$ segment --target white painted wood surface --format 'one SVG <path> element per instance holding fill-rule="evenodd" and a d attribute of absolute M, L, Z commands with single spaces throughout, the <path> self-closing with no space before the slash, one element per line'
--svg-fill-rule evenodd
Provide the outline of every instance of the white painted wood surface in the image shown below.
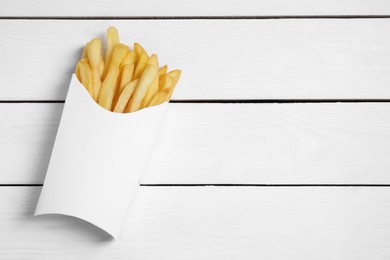
<path fill-rule="evenodd" d="M 0 100 L 63 100 L 82 45 L 93 37 L 100 36 L 109 25 L 117 26 L 125 43 L 139 41 L 148 51 L 158 53 L 161 62 L 183 69 L 183 77 L 173 99 L 390 99 L 390 19 L 351 19 L 189 20 L 0 20 Z M 0 187 L 0 259 L 214 259 L 390 259 L 390 188 L 384 187 L 140 187 L 121 239 L 113 242 L 93 226 L 76 219 L 56 216 L 32 217 L 41 187 Z M 329 104 L 172 104 L 165 124 L 142 183 L 242 183 L 279 184 L 390 184 L 390 105 L 386 103 L 333 103 Z M 390 4 L 387 0 L 271 1 L 244 0 L 240 1 L 116 0 L 112 1 L 0 0 L 0 18 L 24 16 L 74 17 L 101 16 L 119 17 L 152 16 L 280 16 L 390 15 Z M 0 104 L 0 184 L 21 184 L 42 183 L 62 109 L 62 104 L 16 104 Z"/>
<path fill-rule="evenodd" d="M 148 51 L 158 53 L 161 62 L 183 70 L 182 78 L 173 99 L 377 99 L 390 98 L 390 19 L 298 19 L 294 20 L 126 20 L 109 21 L 105 20 L 0 20 L 1 35 L 0 40 L 0 100 L 63 100 L 74 68 L 84 43 L 94 37 L 102 35 L 109 25 L 117 25 L 124 43 L 130 43 L 136 40 L 143 44 Z"/>
<path fill-rule="evenodd" d="M 116 0 L 108 2 L 103 0 L 93 1 L 94 0 L 81 1 L 73 0 L 67 1 L 33 0 L 35 1 L 13 0 L 2 0 L 0 3 L 0 16 L 225 16 L 272 15 L 270 16 L 285 15 L 389 15 L 390 11 L 390 7 L 386 0 L 332 0 L 325 1 L 314 0 L 297 0 L 293 1 L 285 0 L 264 1 L 252 0 L 235 0 L 231 1 L 216 0 L 212 1 L 202 0 L 186 0 L 182 1 L 176 0 L 155 1 L 151 0 Z"/>
<path fill-rule="evenodd" d="M 148 168 L 141 182 L 145 184 L 251 183 L 274 184 L 386 184 L 390 183 L 390 103 L 300 103 L 296 104 L 171 104 Z M 0 156 L 7 159 L 0 164 L 0 183 L 15 183 L 19 184 L 42 183 L 50 156 L 63 104 L 0 104 Z"/>
<path fill-rule="evenodd" d="M 39 187 L 9 188 L 2 187 L 0 191 L 0 258 L 9 260 L 16 259 L 160 259 L 249 259 L 388 259 L 390 255 L 390 234 L 388 226 L 390 217 L 390 188 L 295 188 L 223 187 L 141 187 L 127 220 L 122 237 L 119 241 L 107 241 L 108 238 L 93 226 L 72 218 L 55 216 L 33 217 L 32 214 L 40 191 Z"/>

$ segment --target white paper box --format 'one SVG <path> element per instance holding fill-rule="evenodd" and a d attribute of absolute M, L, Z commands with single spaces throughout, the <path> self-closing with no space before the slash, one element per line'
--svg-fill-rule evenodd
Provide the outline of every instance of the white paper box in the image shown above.
<path fill-rule="evenodd" d="M 36 208 L 35 215 L 50 214 L 61 214 L 73 216 L 89 222 L 97 226 L 116 238 L 120 233 L 126 217 L 134 192 L 137 187 L 140 176 L 144 170 L 167 108 L 167 103 L 145 109 L 132 113 L 121 114 L 108 111 L 101 107 L 93 100 L 74 74 L 73 74 L 69 89 L 42 191 Z"/>

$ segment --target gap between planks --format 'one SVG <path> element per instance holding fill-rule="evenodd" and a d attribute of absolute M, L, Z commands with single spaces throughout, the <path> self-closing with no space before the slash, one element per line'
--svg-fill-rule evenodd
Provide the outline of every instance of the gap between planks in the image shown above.
<path fill-rule="evenodd" d="M 223 104 L 232 103 L 247 103 L 251 104 L 276 103 L 389 103 L 390 99 L 220 99 L 222 100 L 216 99 L 202 99 L 200 100 L 171 100 L 170 103 L 192 103 L 196 104 L 209 103 L 213 103 L 217 104 L 219 103 Z M 5 103 L 41 103 L 45 104 L 46 103 L 65 103 L 65 100 L 0 100 L 0 104 Z"/>
<path fill-rule="evenodd" d="M 0 17 L 0 20 L 244 20 L 287 19 L 389 19 L 390 15 L 308 15 L 304 16 L 296 15 L 280 15 L 258 16 L 233 16 L 229 15 L 227 16 L 20 16 L 16 17 L 10 16 L 4 16 Z"/>
<path fill-rule="evenodd" d="M 141 184 L 138 186 L 147 187 L 390 187 L 390 184 Z M 42 187 L 44 184 L 0 184 L 0 187 Z"/>

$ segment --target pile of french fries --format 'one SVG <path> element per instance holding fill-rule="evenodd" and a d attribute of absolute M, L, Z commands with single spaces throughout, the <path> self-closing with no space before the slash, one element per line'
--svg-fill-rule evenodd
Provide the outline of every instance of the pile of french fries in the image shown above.
<path fill-rule="evenodd" d="M 86 44 L 83 53 L 82 57 L 77 64 L 75 73 L 77 77 L 97 103 L 104 108 L 111 111 L 121 113 L 127 113 L 136 111 L 146 107 L 154 106 L 170 100 L 174 89 L 181 75 L 181 70 L 173 70 L 168 72 L 168 66 L 159 67 L 158 58 L 156 54 L 149 55 L 140 44 L 134 43 L 133 51 L 126 45 L 120 43 L 117 29 L 114 26 L 107 29 L 107 44 L 105 58 L 103 58 L 102 41 L 100 38 L 95 38 Z"/>

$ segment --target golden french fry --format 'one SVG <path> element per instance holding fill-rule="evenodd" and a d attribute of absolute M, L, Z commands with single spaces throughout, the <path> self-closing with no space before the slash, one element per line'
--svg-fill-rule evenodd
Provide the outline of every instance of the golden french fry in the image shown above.
<path fill-rule="evenodd" d="M 167 98 L 167 101 L 170 101 L 174 90 L 175 88 L 174 86 L 172 89 L 171 87 L 169 94 Z"/>
<path fill-rule="evenodd" d="M 118 87 L 120 70 L 119 69 L 121 63 L 128 51 L 128 46 L 121 44 L 117 44 L 114 48 L 111 58 L 111 63 L 109 67 L 108 73 L 103 81 L 101 91 L 99 95 L 98 102 L 100 105 L 108 110 L 112 110 L 112 106 Z"/>
<path fill-rule="evenodd" d="M 133 64 L 137 62 L 137 54 L 134 52 L 130 50 L 129 50 L 127 54 L 123 60 L 121 64 L 121 66 L 124 66 L 128 64 Z"/>
<path fill-rule="evenodd" d="M 163 76 L 162 75 L 167 73 L 168 67 L 169 66 L 165 65 L 159 69 L 159 76 Z"/>
<path fill-rule="evenodd" d="M 149 57 L 147 53 L 141 45 L 137 43 L 134 43 L 134 52 L 137 54 L 138 58 L 137 64 L 135 69 L 134 76 L 132 76 L 136 79 L 140 77 L 143 71 L 147 65 L 148 63 Z"/>
<path fill-rule="evenodd" d="M 153 65 L 158 71 L 159 67 L 158 60 L 158 56 L 156 54 L 152 54 L 149 59 L 148 62 L 148 64 Z"/>
<path fill-rule="evenodd" d="M 89 60 L 89 64 L 92 72 L 92 78 L 93 98 L 97 101 L 101 86 L 100 64 L 102 43 L 101 44 L 101 39 L 95 38 L 88 45 L 87 51 L 87 55 Z"/>
<path fill-rule="evenodd" d="M 118 93 L 121 93 L 125 85 L 126 85 L 132 81 L 135 65 L 136 64 L 132 63 L 130 64 L 126 64 L 123 68 L 121 74 L 122 72 L 120 83 L 120 87 Z"/>
<path fill-rule="evenodd" d="M 117 68 L 111 68 L 105 78 L 102 84 L 101 91 L 99 95 L 98 104 L 105 108 L 105 109 L 110 110 L 112 109 L 113 100 L 115 95 L 116 90 L 116 86 L 119 73 L 119 69 Z"/>
<path fill-rule="evenodd" d="M 80 69 L 79 63 L 82 62 L 84 62 L 88 64 L 89 67 L 89 62 L 88 58 L 83 58 L 81 59 L 80 59 L 76 66 L 76 68 L 75 73 L 80 82 L 81 82 Z"/>
<path fill-rule="evenodd" d="M 116 100 L 118 98 L 125 85 L 131 82 L 134 74 L 134 70 L 136 65 L 137 59 L 137 54 L 133 51 L 129 50 L 126 55 L 122 61 L 120 65 L 120 86 L 118 92 L 116 96 Z"/>
<path fill-rule="evenodd" d="M 120 65 L 127 54 L 129 50 L 128 46 L 118 43 L 114 48 L 111 58 L 111 65 L 110 63 L 108 72 L 110 72 L 111 69 L 115 68 L 119 69 L 119 73 L 117 81 L 115 86 L 115 90 L 114 97 L 117 96 L 119 96 L 120 92 L 118 94 L 117 92 L 119 88 L 120 80 L 122 76 Z"/>
<path fill-rule="evenodd" d="M 99 65 L 99 70 L 101 78 L 101 80 L 104 72 L 104 68 L 105 66 L 103 57 L 101 54 L 101 57 Z"/>
<path fill-rule="evenodd" d="M 127 54 L 129 50 L 129 47 L 123 44 L 119 43 L 114 47 L 111 57 L 110 65 L 109 63 L 108 66 L 108 72 L 111 68 L 112 67 L 119 68 L 123 60 Z"/>
<path fill-rule="evenodd" d="M 82 83 L 81 79 L 80 70 L 80 65 L 78 64 L 82 61 L 79 61 L 76 66 L 75 72 L 76 76 L 81 83 Z"/>
<path fill-rule="evenodd" d="M 126 57 L 129 51 L 129 47 L 126 45 L 119 43 L 115 46 L 111 56 L 111 63 L 108 68 L 108 73 L 110 73 L 110 70 L 114 68 L 119 70 L 119 73 L 117 77 L 117 81 L 115 82 L 115 86 L 107 85 L 107 87 L 114 87 L 114 95 L 113 99 L 112 104 L 115 104 L 121 92 L 120 85 L 120 80 L 124 74 L 123 75 L 123 70 L 121 67 L 121 65 Z M 127 75 L 127 77 L 131 76 L 132 77 L 132 75 Z M 130 78 L 128 82 L 130 82 L 131 78 Z M 109 98 L 112 96 L 108 96 Z"/>
<path fill-rule="evenodd" d="M 88 62 L 85 61 L 85 59 L 83 59 L 79 61 L 76 67 L 76 75 L 79 80 L 84 86 L 91 95 L 93 94 L 92 85 L 92 73 L 89 65 Z"/>
<path fill-rule="evenodd" d="M 158 74 L 154 79 L 153 81 L 149 87 L 145 96 L 141 103 L 141 108 L 145 108 L 150 101 L 153 96 L 158 92 L 159 88 L 159 79 Z"/>
<path fill-rule="evenodd" d="M 168 75 L 172 77 L 174 81 L 174 85 L 175 87 L 178 82 L 180 78 L 181 74 L 181 70 L 173 70 L 169 72 Z"/>
<path fill-rule="evenodd" d="M 89 63 L 88 57 L 88 53 L 89 41 L 85 46 L 83 50 L 82 56 L 81 60 L 85 60 L 85 58 L 88 62 Z M 104 74 L 103 73 L 104 67 L 104 62 L 103 57 L 101 54 L 100 67 L 100 75 Z"/>
<path fill-rule="evenodd" d="M 139 59 L 135 69 L 134 76 L 132 76 L 136 79 L 140 77 L 146 66 L 147 66 L 149 57 L 148 56 L 146 53 L 142 53 L 140 57 L 139 55 Z"/>
<path fill-rule="evenodd" d="M 131 112 L 139 110 L 141 106 L 141 103 L 147 92 L 148 88 L 151 84 L 158 73 L 158 70 L 152 65 L 147 65 L 144 71 L 143 71 L 137 84 L 133 94 L 125 110 L 127 112 Z"/>
<path fill-rule="evenodd" d="M 181 70 L 174 70 L 168 73 L 168 74 L 172 79 L 173 77 L 173 86 L 168 97 L 168 100 L 170 100 L 172 96 L 174 90 L 181 76 Z"/>
<path fill-rule="evenodd" d="M 109 27 L 107 30 L 107 46 L 106 53 L 105 66 L 103 76 L 103 80 L 108 72 L 108 71 L 111 61 L 112 53 L 114 48 L 119 42 L 119 37 L 117 29 L 114 27 Z"/>
<path fill-rule="evenodd" d="M 159 78 L 158 73 L 157 74 L 154 79 L 150 86 L 149 86 L 145 96 L 142 101 L 141 104 L 141 108 L 145 108 L 155 93 L 157 93 L 157 92 L 159 88 Z M 155 67 L 157 71 L 158 71 L 159 66 L 158 62 L 158 58 L 156 54 L 153 54 L 149 59 L 148 65 L 151 65 Z"/>
<path fill-rule="evenodd" d="M 168 74 L 163 74 L 160 78 L 159 84 L 159 88 L 160 90 L 168 88 L 170 88 L 174 87 L 174 79 Z"/>
<path fill-rule="evenodd" d="M 86 43 L 84 49 L 83 48 L 82 58 L 87 58 L 88 56 L 87 52 L 88 54 L 88 45 L 89 43 L 90 42 Z"/>
<path fill-rule="evenodd" d="M 150 101 L 147 106 L 149 107 L 152 106 L 158 105 L 166 101 L 169 101 L 168 97 L 170 93 L 172 90 L 172 88 L 165 88 L 167 89 L 160 90 L 154 95 Z"/>
<path fill-rule="evenodd" d="M 126 107 L 135 88 L 137 84 L 138 80 L 135 80 L 125 85 L 116 103 L 114 110 L 113 110 L 114 112 L 123 113 Z"/>
<path fill-rule="evenodd" d="M 145 50 L 139 43 L 135 42 L 134 45 L 134 52 L 139 56 L 143 53 L 147 53 Z"/>
<path fill-rule="evenodd" d="M 117 89 L 114 99 L 114 104 L 116 104 L 118 99 L 122 92 L 125 86 L 132 81 L 135 65 L 134 63 L 130 64 L 127 64 L 123 67 L 121 67 L 122 69 L 119 74 L 119 76 L 118 76 L 120 80 L 119 82 L 119 86 Z"/>

